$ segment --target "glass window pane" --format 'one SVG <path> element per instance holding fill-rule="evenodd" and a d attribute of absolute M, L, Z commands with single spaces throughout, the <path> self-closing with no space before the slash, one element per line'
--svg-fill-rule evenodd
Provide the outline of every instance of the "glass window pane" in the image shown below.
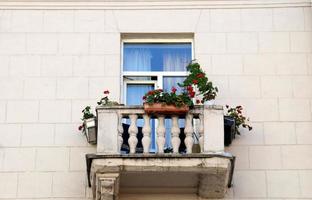
<path fill-rule="evenodd" d="M 186 71 L 186 65 L 190 62 L 192 58 L 191 43 L 145 43 L 124 43 L 123 61 L 123 65 L 124 71 Z"/>

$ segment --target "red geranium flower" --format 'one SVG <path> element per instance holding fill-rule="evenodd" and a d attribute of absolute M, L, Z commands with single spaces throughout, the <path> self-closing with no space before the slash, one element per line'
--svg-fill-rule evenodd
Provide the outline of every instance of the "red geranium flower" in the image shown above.
<path fill-rule="evenodd" d="M 105 90 L 104 93 L 105 94 L 109 94 L 109 90 Z"/>
<path fill-rule="evenodd" d="M 83 129 L 83 125 L 80 125 L 78 128 L 79 132 L 80 131 Z"/>
<path fill-rule="evenodd" d="M 202 73 L 199 74 L 198 73 L 196 77 L 199 78 L 203 78 L 204 76 L 204 74 Z"/>
<path fill-rule="evenodd" d="M 198 80 L 193 80 L 194 85 L 195 84 L 198 84 Z"/>
<path fill-rule="evenodd" d="M 173 86 L 171 90 L 172 92 L 173 93 L 174 93 L 178 90 L 174 87 Z"/>
<path fill-rule="evenodd" d="M 200 100 L 198 99 L 196 99 L 196 103 L 199 104 L 200 102 Z"/>
<path fill-rule="evenodd" d="M 142 99 L 145 100 L 146 100 L 146 96 L 143 96 Z"/>
<path fill-rule="evenodd" d="M 187 86 L 187 90 L 189 91 L 193 91 L 193 87 L 191 86 Z"/>
<path fill-rule="evenodd" d="M 192 91 L 189 93 L 191 98 L 193 98 L 195 96 L 195 92 L 193 91 Z"/>

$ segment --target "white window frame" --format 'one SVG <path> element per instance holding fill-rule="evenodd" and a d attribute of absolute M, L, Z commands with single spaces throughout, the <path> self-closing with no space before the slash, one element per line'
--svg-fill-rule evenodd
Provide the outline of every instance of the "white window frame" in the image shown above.
<path fill-rule="evenodd" d="M 139 80 L 131 81 L 134 84 L 143 84 L 155 82 L 155 89 L 163 89 L 163 78 L 166 77 L 176 77 L 187 76 L 189 72 L 185 71 L 146 71 L 139 72 L 131 71 L 123 71 L 123 58 L 124 44 L 127 43 L 191 43 L 191 58 L 193 61 L 194 57 L 194 39 L 192 38 L 176 38 L 178 39 L 172 38 L 161 37 L 158 37 L 154 38 L 126 38 L 122 39 L 121 44 L 121 81 L 120 85 L 122 86 L 123 90 L 121 90 L 121 95 L 120 93 L 121 99 L 122 99 L 124 104 L 126 104 L 126 87 L 127 85 L 130 81 L 126 80 L 124 80 L 124 77 L 130 76 L 141 77 L 148 76 L 148 77 L 152 76 L 156 76 L 157 77 L 157 81 L 149 81 Z M 173 37 L 175 35 L 173 34 L 169 36 Z"/>

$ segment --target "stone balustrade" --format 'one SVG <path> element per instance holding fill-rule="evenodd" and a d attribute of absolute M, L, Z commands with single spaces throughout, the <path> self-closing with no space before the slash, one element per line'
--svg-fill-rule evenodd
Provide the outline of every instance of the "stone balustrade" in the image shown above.
<path fill-rule="evenodd" d="M 185 138 L 184 142 L 186 147 L 186 153 L 191 154 L 194 141 L 193 139 L 194 127 L 194 119 L 198 119 L 199 123 L 198 124 L 199 144 L 201 153 L 212 153 L 223 152 L 224 148 L 223 107 L 221 106 L 217 106 L 196 106 L 183 116 L 171 115 L 149 115 L 145 113 L 142 106 L 111 106 L 113 107 L 103 106 L 97 107 L 98 125 L 98 132 L 97 153 L 106 154 L 120 154 L 121 147 L 123 143 L 123 134 L 124 132 L 122 124 L 124 118 L 128 118 L 130 121 L 130 125 L 128 130 L 129 136 L 128 142 L 129 146 L 130 154 L 135 154 L 138 142 L 137 133 L 138 135 L 137 119 L 144 119 L 144 124 L 142 128 L 143 137 L 142 139 L 143 153 L 148 154 L 150 149 L 152 128 L 150 121 L 152 119 L 157 119 L 156 135 L 157 153 L 164 153 L 164 148 L 166 140 L 165 135 L 166 130 L 165 125 L 165 119 L 172 119 L 171 136 L 171 142 L 173 150 L 173 153 L 179 153 L 179 147 L 181 143 L 180 136 L 180 128 L 178 122 L 179 118 L 185 119 L 185 125 L 184 130 Z"/>

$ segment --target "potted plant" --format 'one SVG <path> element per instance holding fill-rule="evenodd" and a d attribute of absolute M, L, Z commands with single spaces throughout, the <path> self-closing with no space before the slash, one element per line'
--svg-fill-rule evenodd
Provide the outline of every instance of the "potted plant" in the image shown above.
<path fill-rule="evenodd" d="M 213 86 L 212 82 L 208 80 L 206 75 L 197 62 L 192 62 L 187 66 L 187 70 L 189 73 L 183 83 L 177 83 L 182 89 L 181 94 L 176 94 L 177 89 L 173 87 L 171 92 L 165 92 L 161 89 L 152 90 L 147 93 L 143 96 L 144 105 L 144 109 L 147 113 L 170 114 L 183 114 L 188 112 L 189 108 L 196 104 L 202 104 L 206 101 L 212 100 L 217 96 L 218 88 Z"/>
<path fill-rule="evenodd" d="M 78 129 L 84 133 L 87 139 L 88 143 L 92 144 L 96 144 L 97 140 L 97 127 L 96 125 L 97 123 L 95 115 L 91 112 L 91 107 L 89 106 L 87 106 L 82 110 L 83 116 L 81 120 L 83 121 L 82 125 L 80 125 Z"/>
<path fill-rule="evenodd" d="M 246 128 L 250 131 L 252 130 L 252 126 L 251 126 L 248 124 L 249 120 L 249 118 L 245 117 L 242 112 L 243 111 L 243 107 L 239 105 L 240 106 L 232 107 L 228 106 L 230 105 L 226 105 L 226 112 L 224 118 L 224 144 L 227 146 L 229 146 L 234 138 L 236 134 L 240 135 L 239 129 L 240 127 L 245 128 Z"/>
<path fill-rule="evenodd" d="M 104 93 L 104 97 L 101 98 L 99 102 L 97 102 L 98 105 L 105 106 L 112 106 L 123 105 L 118 103 L 119 102 L 109 100 L 109 96 L 108 98 L 110 92 L 108 91 L 110 90 L 106 90 L 102 93 Z"/>

